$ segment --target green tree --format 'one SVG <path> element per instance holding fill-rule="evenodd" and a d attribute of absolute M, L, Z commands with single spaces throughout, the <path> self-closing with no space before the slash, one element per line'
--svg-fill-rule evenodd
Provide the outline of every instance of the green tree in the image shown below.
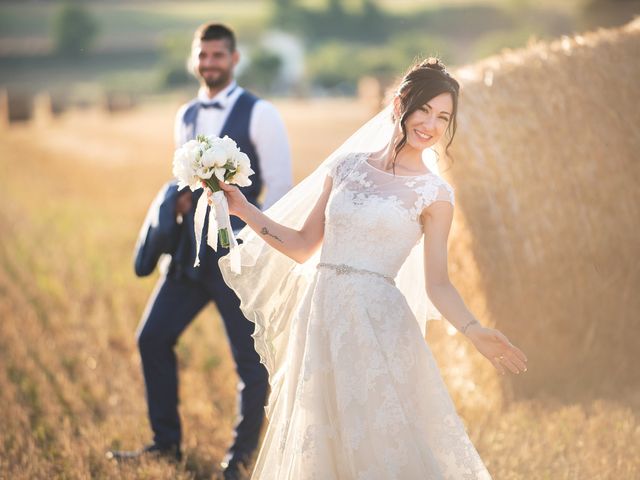
<path fill-rule="evenodd" d="M 57 13 L 54 19 L 53 30 L 55 46 L 58 53 L 67 56 L 76 57 L 85 54 L 91 47 L 95 39 L 98 32 L 98 23 L 88 11 L 85 7 L 78 3 L 69 1 L 62 4 Z"/>
<path fill-rule="evenodd" d="M 180 87 L 188 85 L 198 85 L 195 77 L 188 71 L 185 56 L 185 52 L 189 52 L 191 48 L 191 39 L 182 33 L 167 33 L 162 40 L 160 52 L 160 60 L 158 68 L 159 79 L 159 86 L 162 88 L 169 88 Z"/>
<path fill-rule="evenodd" d="M 264 93 L 271 91 L 280 74 L 282 66 L 282 58 L 275 53 L 262 47 L 256 47 L 250 55 L 250 63 L 248 67 L 240 76 L 240 82 Z"/>

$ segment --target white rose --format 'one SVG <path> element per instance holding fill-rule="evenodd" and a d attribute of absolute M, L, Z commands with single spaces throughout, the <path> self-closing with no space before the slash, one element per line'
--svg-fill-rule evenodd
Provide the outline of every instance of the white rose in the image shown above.
<path fill-rule="evenodd" d="M 191 157 L 192 161 L 196 161 L 200 155 L 201 147 L 200 143 L 195 140 L 190 140 L 184 144 L 179 148 L 185 151 L 187 155 Z"/>
<path fill-rule="evenodd" d="M 197 170 L 196 175 L 201 179 L 209 179 L 214 173 L 214 169 L 212 168 L 206 167 L 202 167 Z"/>
<path fill-rule="evenodd" d="M 229 179 L 229 183 L 234 183 L 242 187 L 251 185 L 253 183 L 249 178 L 249 176 L 255 173 L 250 167 L 244 165 L 240 165 L 236 171 L 233 176 Z"/>
<path fill-rule="evenodd" d="M 179 190 L 182 190 L 183 188 L 188 187 L 194 192 L 200 185 L 200 181 L 198 177 L 194 175 L 188 176 L 190 175 L 184 175 L 178 178 L 178 184 Z"/>
<path fill-rule="evenodd" d="M 200 147 L 200 143 L 196 140 L 192 139 L 184 143 L 180 148 L 190 151 L 201 148 Z"/>
<path fill-rule="evenodd" d="M 174 155 L 172 166 L 173 164 L 173 172 L 176 177 L 179 176 L 179 172 L 183 171 L 185 165 L 185 161 L 186 153 L 181 149 L 177 149 Z"/>
<path fill-rule="evenodd" d="M 189 164 L 190 168 L 195 172 L 201 165 L 200 163 L 202 151 L 202 147 L 197 141 L 191 141 L 182 146 L 185 152 L 185 157 L 184 162 Z"/>
<path fill-rule="evenodd" d="M 227 153 L 222 149 L 217 146 L 213 146 L 207 150 L 203 153 L 201 162 L 202 166 L 207 167 L 222 167 L 226 164 L 227 160 Z"/>
<path fill-rule="evenodd" d="M 201 146 L 199 142 L 195 140 L 190 140 L 177 149 L 174 155 L 173 164 L 173 174 L 178 180 L 179 190 L 187 186 L 194 190 L 200 187 L 199 173 L 207 173 L 197 171 L 201 168 L 199 164 L 199 158 L 201 154 Z"/>
<path fill-rule="evenodd" d="M 211 146 L 217 137 L 213 135 L 206 135 L 205 137 L 205 141 L 203 142 L 206 147 L 207 148 Z"/>
<path fill-rule="evenodd" d="M 248 156 L 244 153 L 238 150 L 236 154 L 234 156 L 235 161 L 238 168 L 242 168 L 244 170 L 251 170 L 250 165 L 250 160 Z"/>
<path fill-rule="evenodd" d="M 239 151 L 236 142 L 227 136 L 224 136 L 220 141 L 220 148 L 224 149 L 227 155 L 227 162 L 235 167 L 234 157 Z"/>
<path fill-rule="evenodd" d="M 245 154 L 241 152 L 238 157 L 238 165 L 237 170 L 244 175 L 249 176 L 255 173 L 252 169 L 249 157 Z"/>
<path fill-rule="evenodd" d="M 233 151 L 238 149 L 237 145 L 235 141 L 226 135 L 220 139 L 220 143 L 230 150 L 228 151 Z"/>
<path fill-rule="evenodd" d="M 232 183 L 237 185 L 241 187 L 245 187 L 251 185 L 252 183 L 248 176 L 239 173 L 235 173 L 229 180 L 229 183 Z"/>
<path fill-rule="evenodd" d="M 234 169 L 234 175 L 229 179 L 229 183 L 234 183 L 240 186 L 247 186 L 252 184 L 251 180 L 249 178 L 249 176 L 255 173 L 250 166 L 250 160 L 248 156 L 244 153 L 239 150 L 238 149 L 234 155 L 233 162 L 235 166 Z"/>
<path fill-rule="evenodd" d="M 225 169 L 227 168 L 213 168 L 215 175 L 219 180 L 224 182 L 225 181 L 224 177 L 227 170 Z"/>
<path fill-rule="evenodd" d="M 194 169 L 192 167 L 191 159 L 189 153 L 183 149 L 179 149 L 174 156 L 173 167 L 173 175 L 180 181 L 181 189 L 186 185 L 191 185 L 193 177 L 195 173 Z"/>

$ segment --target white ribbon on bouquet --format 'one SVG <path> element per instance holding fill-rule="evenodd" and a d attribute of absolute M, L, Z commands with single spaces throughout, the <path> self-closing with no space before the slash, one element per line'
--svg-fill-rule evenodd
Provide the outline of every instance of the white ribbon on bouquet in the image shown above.
<path fill-rule="evenodd" d="M 218 231 L 222 229 L 226 229 L 228 234 L 229 244 L 229 252 L 230 266 L 232 271 L 237 274 L 241 274 L 241 259 L 237 241 L 231 227 L 229 210 L 227 200 L 222 190 L 212 193 L 212 205 L 209 214 L 209 219 L 207 235 L 207 244 L 217 252 L 218 240 Z M 199 255 L 202 233 L 204 226 L 208 201 L 207 193 L 205 190 L 200 197 L 197 204 L 194 217 L 194 226 L 196 242 L 196 256 L 194 267 L 199 266 L 200 262 Z"/>

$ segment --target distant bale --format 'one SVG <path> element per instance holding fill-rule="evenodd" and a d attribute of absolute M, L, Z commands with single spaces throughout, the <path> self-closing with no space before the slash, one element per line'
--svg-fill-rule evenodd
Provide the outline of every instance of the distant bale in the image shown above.
<path fill-rule="evenodd" d="M 8 93 L 7 89 L 3 88 L 0 91 L 0 128 L 4 128 L 9 125 L 9 114 L 8 97 Z"/>
<path fill-rule="evenodd" d="M 454 271 L 478 279 L 478 288 L 485 299 L 488 318 L 528 352 L 530 363 L 529 373 L 514 383 L 516 393 L 527 395 L 538 392 L 572 395 L 600 391 L 616 391 L 615 385 L 640 386 L 637 351 L 640 332 L 640 116 L 640 19 L 623 27 L 532 45 L 523 50 L 510 51 L 458 70 L 455 75 L 462 83 L 458 136 L 452 151 L 455 161 L 448 173 L 457 190 L 457 197 L 464 231 L 459 237 L 468 238 L 474 261 L 454 265 Z"/>
<path fill-rule="evenodd" d="M 41 126 L 50 123 L 53 117 L 52 99 L 51 95 L 47 92 L 41 92 L 34 96 L 33 101 L 33 120 Z"/>
<path fill-rule="evenodd" d="M 61 115 L 64 111 L 68 109 L 68 102 L 69 104 L 68 95 L 64 92 L 52 92 L 50 95 L 50 100 L 51 112 L 54 117 Z"/>
<path fill-rule="evenodd" d="M 35 94 L 23 92 L 13 92 L 6 89 L 0 89 L 0 124 L 9 124 L 18 122 L 35 121 L 41 124 L 49 123 L 54 117 L 60 115 L 66 108 L 66 96 L 59 94 L 53 94 L 49 92 L 42 92 Z"/>
<path fill-rule="evenodd" d="M 136 104 L 134 96 L 128 93 L 114 92 L 108 92 L 105 94 L 104 103 L 105 109 L 110 113 L 122 111 L 126 111 L 132 109 Z"/>
<path fill-rule="evenodd" d="M 383 95 L 383 88 L 379 79 L 371 76 L 364 76 L 359 79 L 357 89 L 358 100 L 371 109 L 372 113 L 379 111 L 382 105 Z"/>
<path fill-rule="evenodd" d="M 31 119 L 33 115 L 33 100 L 30 94 L 23 92 L 16 92 L 8 91 L 6 105 L 7 103 L 8 117 L 9 123 L 23 122 Z"/>

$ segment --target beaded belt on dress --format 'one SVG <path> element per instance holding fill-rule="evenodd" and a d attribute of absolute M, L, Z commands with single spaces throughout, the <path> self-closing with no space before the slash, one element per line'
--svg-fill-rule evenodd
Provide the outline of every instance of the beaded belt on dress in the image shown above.
<path fill-rule="evenodd" d="M 367 274 L 377 276 L 385 280 L 390 283 L 396 285 L 393 277 L 376 272 L 364 269 L 354 267 L 344 264 L 334 264 L 322 262 L 317 265 L 318 268 L 325 268 L 333 270 L 338 274 Z"/>

